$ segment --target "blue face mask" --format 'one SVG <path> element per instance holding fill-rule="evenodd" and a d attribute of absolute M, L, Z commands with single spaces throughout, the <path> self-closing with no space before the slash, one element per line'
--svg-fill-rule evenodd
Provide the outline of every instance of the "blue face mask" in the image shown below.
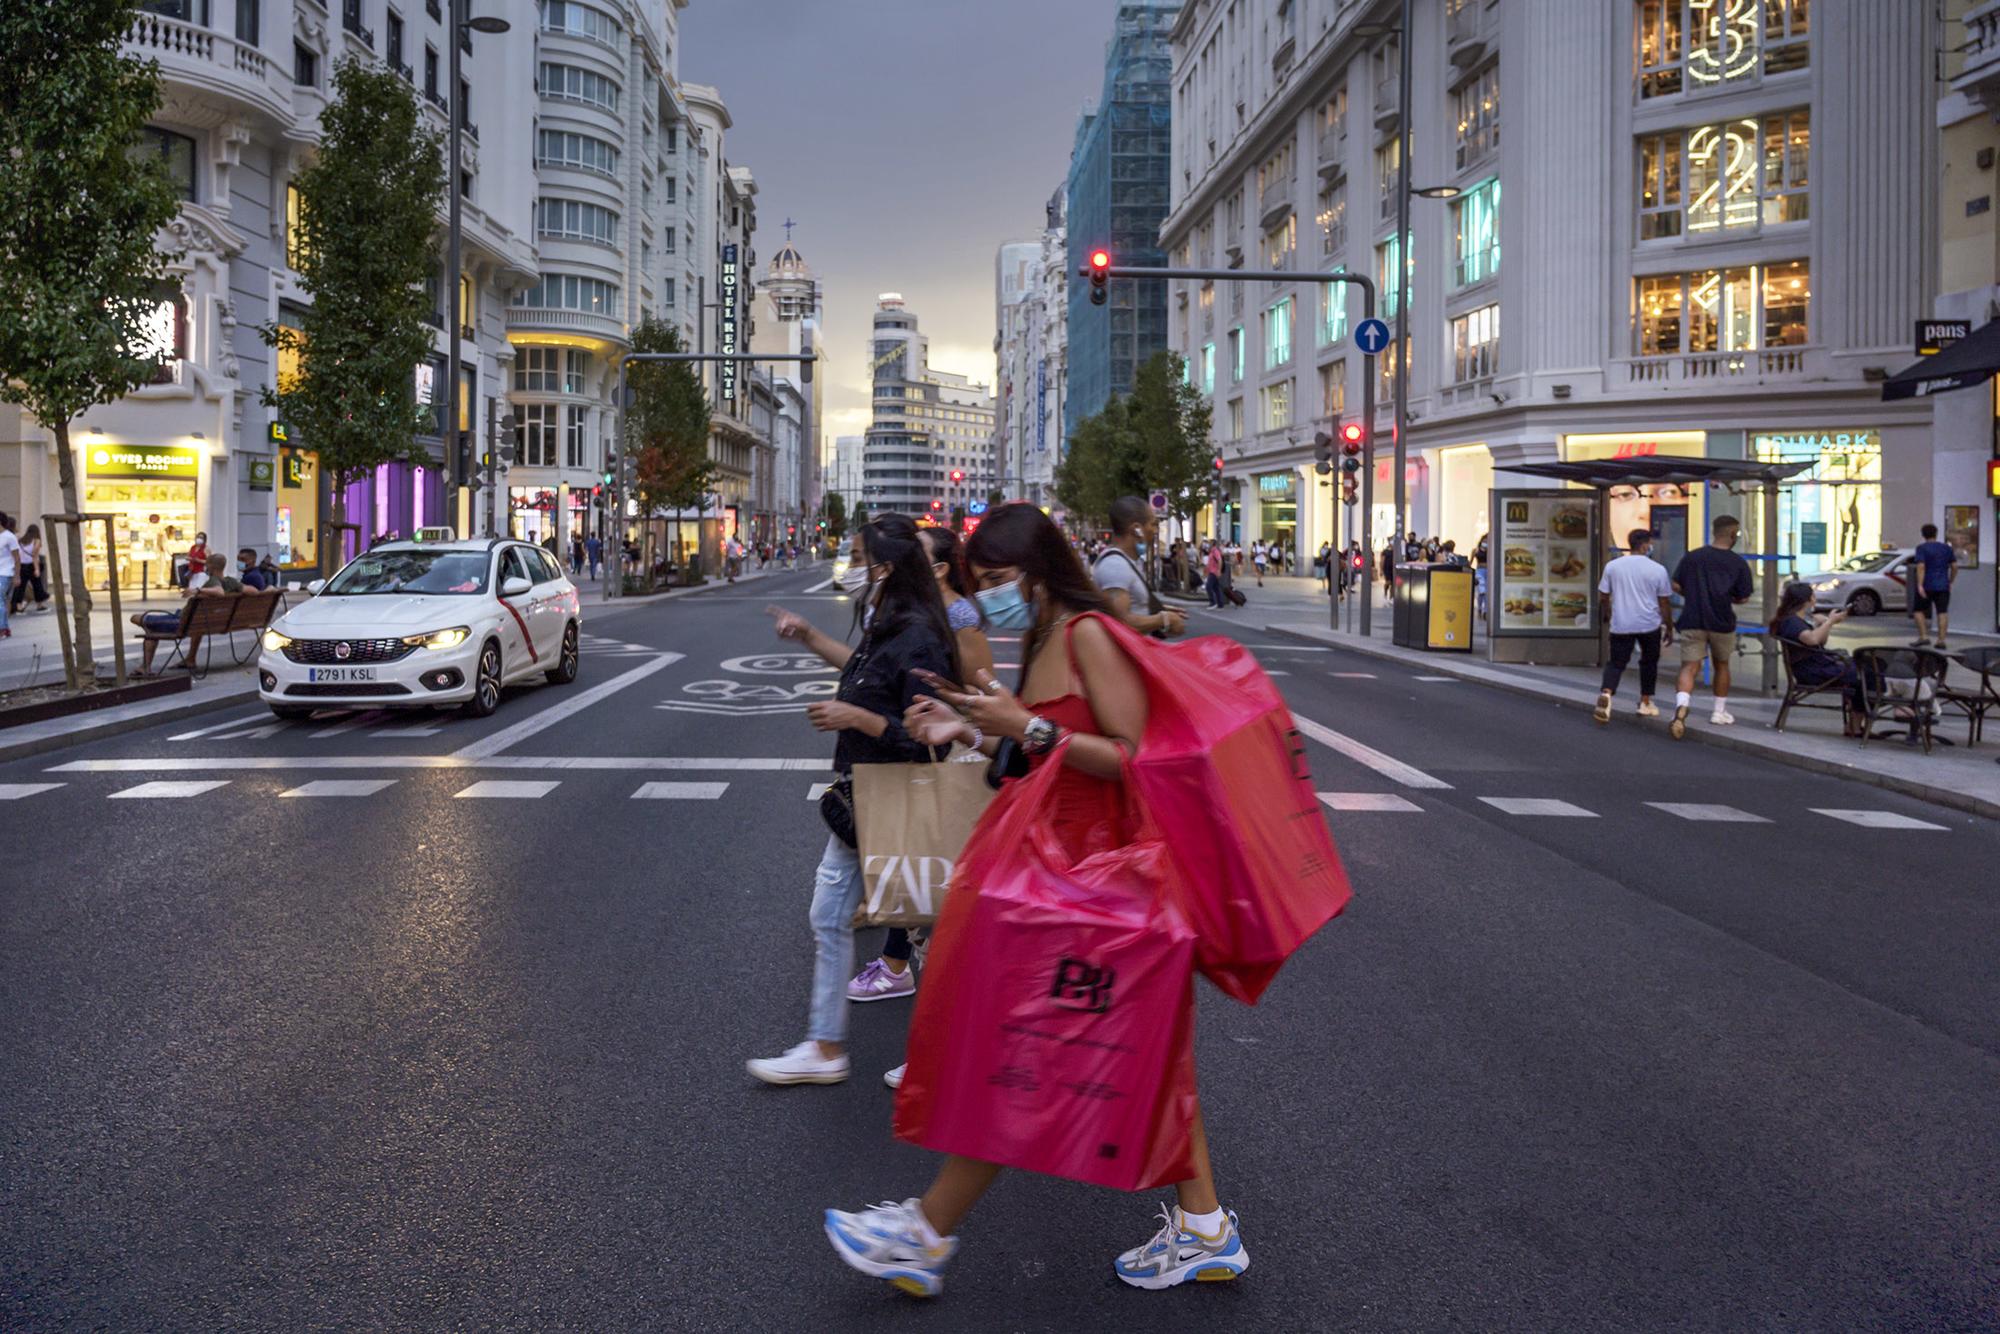
<path fill-rule="evenodd" d="M 1146 559 L 1148 551 L 1148 544 L 1144 542 L 1140 542 L 1136 544 L 1135 550 L 1137 559 L 1142 561 Z"/>
<path fill-rule="evenodd" d="M 997 629 L 1020 630 L 1030 627 L 1033 622 L 1033 606 L 1023 597 L 1018 579 L 1003 585 L 978 591 L 976 597 L 989 623 Z"/>

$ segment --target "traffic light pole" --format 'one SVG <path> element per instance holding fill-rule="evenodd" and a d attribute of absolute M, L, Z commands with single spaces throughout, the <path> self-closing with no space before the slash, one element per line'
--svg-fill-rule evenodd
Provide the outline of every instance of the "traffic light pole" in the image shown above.
<path fill-rule="evenodd" d="M 799 354 L 678 352 L 672 353 L 625 353 L 618 358 L 618 413 L 619 465 L 613 469 L 608 498 L 612 525 L 611 539 L 606 545 L 617 544 L 606 567 L 617 570 L 619 577 L 605 580 L 604 594 L 608 600 L 622 595 L 624 501 L 624 474 L 627 460 L 630 456 L 628 424 L 628 368 L 632 363 L 785 362 L 802 363 L 804 382 L 811 383 L 812 367 L 820 358 L 816 352 Z"/>
<path fill-rule="evenodd" d="M 1361 291 L 1363 321 L 1375 318 L 1377 294 L 1373 280 L 1361 274 L 1284 270 L 1206 269 L 1082 265 L 1078 276 L 1095 279 L 1100 273 L 1107 278 L 1157 279 L 1226 282 L 1257 282 L 1290 281 L 1345 284 Z M 1362 421 L 1365 430 L 1361 490 L 1361 540 L 1365 564 L 1360 588 L 1360 633 L 1365 636 L 1372 634 L 1372 501 L 1375 430 L 1375 354 L 1363 352 Z M 1338 629 L 1337 600 L 1329 593 L 1330 628 Z M 1396 445 L 1399 462 L 1403 445 L 1399 437 Z"/>

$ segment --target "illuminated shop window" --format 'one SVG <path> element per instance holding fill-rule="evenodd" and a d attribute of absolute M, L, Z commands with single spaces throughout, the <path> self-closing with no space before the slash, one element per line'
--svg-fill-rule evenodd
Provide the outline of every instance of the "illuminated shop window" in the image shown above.
<path fill-rule="evenodd" d="M 1340 358 L 1320 368 L 1320 374 L 1324 415 L 1331 418 L 1338 418 L 1344 414 L 1346 407 L 1346 361 Z"/>
<path fill-rule="evenodd" d="M 1316 220 L 1321 238 L 1321 254 L 1323 258 L 1338 255 L 1345 251 L 1347 239 L 1346 206 L 1346 187 L 1344 181 L 1334 181 L 1322 187 L 1319 193 Z"/>
<path fill-rule="evenodd" d="M 1294 306 L 1292 298 L 1288 297 L 1273 306 L 1264 313 L 1266 356 L 1266 369 L 1273 369 L 1289 362 L 1292 354 L 1292 318 Z"/>
<path fill-rule="evenodd" d="M 1804 70 L 1809 62 L 1809 17 L 1811 0 L 1637 0 L 1635 27 L 1638 96 L 1643 99 L 1724 87 L 1766 76 Z"/>
<path fill-rule="evenodd" d="M 1498 64 L 1492 64 L 1453 91 L 1456 126 L 1456 165 L 1460 170 L 1468 169 L 1491 157 L 1499 150 Z"/>
<path fill-rule="evenodd" d="M 1347 315 L 1348 283 L 1330 282 L 1323 285 L 1322 291 L 1323 311 L 1320 333 L 1320 342 L 1322 346 L 1338 343 L 1346 336 L 1348 321 Z M 1334 272 L 1344 272 L 1344 267 L 1337 267 Z"/>
<path fill-rule="evenodd" d="M 1376 247 L 1376 279 L 1381 311 L 1384 318 L 1393 318 L 1399 307 L 1403 286 L 1413 280 L 1414 266 L 1413 254 L 1406 259 L 1404 265 L 1404 284 L 1400 284 L 1394 279 L 1399 248 L 1397 237 L 1393 235 Z"/>
<path fill-rule="evenodd" d="M 1495 277 L 1500 267 L 1500 181 L 1495 177 L 1478 185 L 1452 204 L 1455 244 L 1454 286 L 1463 287 Z"/>
<path fill-rule="evenodd" d="M 1667 239 L 1680 236 L 1695 239 L 1805 221 L 1809 216 L 1810 117 L 1802 109 L 1641 138 L 1639 145 L 1639 239 Z"/>
<path fill-rule="evenodd" d="M 1694 353 L 1734 352 L 1802 345 L 1807 342 L 1810 289 L 1809 263 L 1804 259 L 1771 264 L 1642 277 L 1635 286 L 1636 353 L 1641 357 Z"/>
<path fill-rule="evenodd" d="M 1454 382 L 1463 383 L 1489 378 L 1496 372 L 1498 360 L 1499 330 L 1499 306 L 1495 304 L 1477 309 L 1450 321 L 1454 361 Z"/>
<path fill-rule="evenodd" d="M 1263 402 L 1263 427 L 1267 430 L 1283 429 L 1292 425 L 1291 396 L 1292 381 L 1288 379 L 1266 387 L 1261 391 Z"/>

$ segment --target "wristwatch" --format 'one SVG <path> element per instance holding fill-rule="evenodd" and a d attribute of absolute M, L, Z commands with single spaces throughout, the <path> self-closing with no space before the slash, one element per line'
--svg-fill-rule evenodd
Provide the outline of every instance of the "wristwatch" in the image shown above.
<path fill-rule="evenodd" d="M 1041 754 L 1053 747 L 1058 738 L 1060 730 L 1056 724 L 1040 715 L 1029 718 L 1024 728 L 1022 746 L 1024 752 L 1032 755 Z"/>

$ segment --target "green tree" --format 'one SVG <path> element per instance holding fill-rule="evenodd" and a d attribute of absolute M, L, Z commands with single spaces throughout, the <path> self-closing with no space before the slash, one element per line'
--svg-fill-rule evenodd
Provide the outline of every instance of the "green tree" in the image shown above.
<path fill-rule="evenodd" d="M 823 512 L 826 523 L 826 535 L 828 540 L 837 544 L 845 538 L 847 517 L 845 497 L 839 492 L 828 492 L 823 499 Z"/>
<path fill-rule="evenodd" d="M 1105 522 L 1111 502 L 1120 496 L 1142 492 L 1145 486 L 1144 457 L 1141 440 L 1133 425 L 1127 401 L 1114 395 L 1102 411 L 1079 422 L 1069 438 L 1066 452 L 1055 472 L 1055 493 L 1075 518 L 1094 524 Z"/>
<path fill-rule="evenodd" d="M 629 367 L 627 378 L 632 400 L 626 414 L 625 445 L 636 459 L 638 498 L 644 514 L 702 508 L 714 481 L 715 464 L 709 453 L 711 404 L 692 363 L 637 362 Z M 678 329 L 649 314 L 632 332 L 634 352 L 679 353 L 687 350 Z"/>
<path fill-rule="evenodd" d="M 350 58 L 336 69 L 333 96 L 321 114 L 322 141 L 316 159 L 293 178 L 302 199 L 294 265 L 311 302 L 297 329 L 270 323 L 259 330 L 266 344 L 297 359 L 297 369 L 261 395 L 300 440 L 314 450 L 331 487 L 331 519 L 345 522 L 345 486 L 386 462 L 430 463 L 416 436 L 437 429 L 447 388 L 439 384 L 429 405 L 415 399 L 415 369 L 433 353 L 433 333 L 426 319 L 434 304 L 424 285 L 438 274 L 437 219 L 446 186 L 442 136 L 423 124 L 410 86 L 386 67 L 373 68 Z M 322 563 L 337 563 L 339 543 L 321 542 Z"/>
<path fill-rule="evenodd" d="M 853 524 L 856 529 L 864 527 L 870 522 L 870 512 L 866 502 L 856 504 L 853 516 Z"/>
<path fill-rule="evenodd" d="M 155 377 L 159 362 L 144 333 L 144 319 L 171 285 L 170 270 L 180 255 L 156 249 L 156 234 L 177 216 L 180 196 L 159 159 L 132 151 L 160 99 L 156 65 L 123 57 L 119 42 L 133 20 L 133 5 L 119 0 L 8 0 L 0 12 L 0 201 L 0 399 L 21 406 L 54 434 L 63 507 L 71 514 L 82 512 L 69 429 L 71 421 L 89 407 L 118 399 Z M 80 530 L 66 525 L 61 535 L 75 629 L 68 676 L 73 689 L 91 678 L 93 660 Z"/>
<path fill-rule="evenodd" d="M 1160 350 L 1139 367 L 1127 408 L 1142 463 L 1145 490 L 1165 492 L 1170 513 L 1190 521 L 1205 501 L 1212 473 L 1211 408 L 1206 398 L 1187 381 L 1185 359 L 1170 349 Z"/>

